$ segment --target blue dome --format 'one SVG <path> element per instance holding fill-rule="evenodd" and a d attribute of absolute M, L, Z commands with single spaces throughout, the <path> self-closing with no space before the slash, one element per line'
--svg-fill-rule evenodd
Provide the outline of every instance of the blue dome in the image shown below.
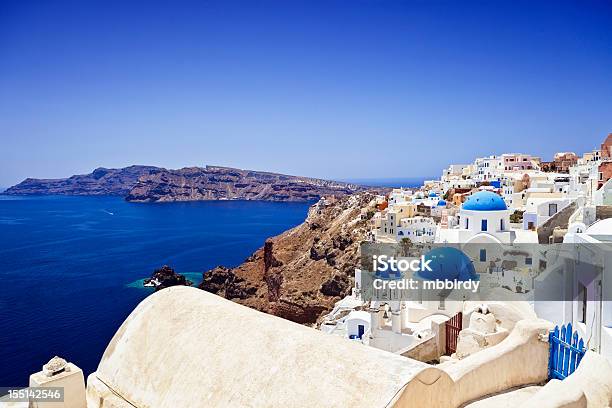
<path fill-rule="evenodd" d="M 437 204 L 437 206 L 446 206 L 447 202 L 445 200 L 441 199 Z"/>
<path fill-rule="evenodd" d="M 436 193 L 432 191 L 432 192 L 429 193 L 429 197 L 432 198 L 437 197 L 437 194 Z"/>
<path fill-rule="evenodd" d="M 444 280 L 457 281 L 480 280 L 469 257 L 460 250 L 452 247 L 439 247 L 431 250 L 425 256 L 425 260 L 431 260 L 429 266 L 433 271 L 420 271 L 414 274 L 414 278 L 425 280 Z"/>
<path fill-rule="evenodd" d="M 497 194 L 489 191 L 480 191 L 476 193 L 469 196 L 462 206 L 462 209 L 466 210 L 485 211 L 492 211 L 507 210 L 506 204 L 502 198 Z"/>
<path fill-rule="evenodd" d="M 398 280 L 403 278 L 404 274 L 400 271 L 391 271 L 389 267 L 386 271 L 378 271 L 380 270 L 375 271 L 374 275 L 376 279 L 389 280 Z"/>

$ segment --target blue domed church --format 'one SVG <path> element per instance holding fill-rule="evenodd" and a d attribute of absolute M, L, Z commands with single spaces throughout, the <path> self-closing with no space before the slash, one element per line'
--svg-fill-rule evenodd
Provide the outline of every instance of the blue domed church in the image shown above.
<path fill-rule="evenodd" d="M 449 229 L 441 229 L 437 238 L 437 242 L 458 243 L 487 243 L 510 244 L 517 242 L 537 242 L 537 235 L 531 231 L 519 231 L 510 228 L 510 211 L 502 197 L 491 191 L 482 190 L 471 195 L 461 206 L 458 217 L 459 226 Z"/>
<path fill-rule="evenodd" d="M 414 274 L 414 278 L 422 280 L 439 280 L 460 281 L 479 280 L 479 276 L 476 272 L 473 264 L 468 256 L 459 249 L 452 247 L 435 247 L 424 255 L 425 261 L 430 261 L 429 266 L 431 270 L 420 271 Z"/>

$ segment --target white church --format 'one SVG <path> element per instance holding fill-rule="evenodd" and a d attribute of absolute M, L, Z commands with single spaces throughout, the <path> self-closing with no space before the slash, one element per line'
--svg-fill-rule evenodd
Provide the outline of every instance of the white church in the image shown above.
<path fill-rule="evenodd" d="M 537 233 L 533 231 L 510 228 L 510 210 L 501 196 L 491 191 L 482 190 L 473 194 L 463 203 L 459 212 L 459 225 L 454 228 L 438 228 L 435 243 L 460 243 L 464 244 L 475 243 L 495 243 L 502 244 L 525 243 L 538 243 Z"/>

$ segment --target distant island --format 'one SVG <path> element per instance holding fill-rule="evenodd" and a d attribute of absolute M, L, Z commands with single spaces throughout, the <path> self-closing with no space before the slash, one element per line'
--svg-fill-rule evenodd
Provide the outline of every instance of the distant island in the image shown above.
<path fill-rule="evenodd" d="M 257 171 L 245 170 L 220 166 L 190 167 L 175 170 L 149 166 L 136 165 L 118 169 L 97 168 L 92 173 L 60 179 L 39 179 L 29 178 L 3 192 L 8 195 L 112 195 L 121 196 L 131 202 L 162 202 L 218 200 L 312 201 L 324 196 L 335 195 L 341 196 L 367 190 L 367 187 L 351 183 Z"/>

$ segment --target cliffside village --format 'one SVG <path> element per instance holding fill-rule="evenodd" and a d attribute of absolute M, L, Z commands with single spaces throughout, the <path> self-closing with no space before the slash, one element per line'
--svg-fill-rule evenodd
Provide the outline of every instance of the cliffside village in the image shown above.
<path fill-rule="evenodd" d="M 580 156 L 572 152 L 558 152 L 550 163 L 529 154 L 510 153 L 479 158 L 470 164 L 453 164 L 444 170 L 439 180 L 426 181 L 421 188 L 395 188 L 388 195 L 376 197 L 376 213 L 361 215 L 370 219 L 371 229 L 368 238 L 373 244 L 408 245 L 431 248 L 426 257 L 435 263 L 432 279 L 455 281 L 475 279 L 488 289 L 486 298 L 457 301 L 447 291 L 436 300 L 400 299 L 390 290 L 365 296 L 364 270 L 356 269 L 353 293 L 339 301 L 319 327 L 324 332 L 417 360 L 430 363 L 443 370 L 479 370 L 470 365 L 487 356 L 483 351 L 489 349 L 487 364 L 503 366 L 504 353 L 511 353 L 508 343 L 520 322 L 541 322 L 536 332 L 547 325 L 565 330 L 566 342 L 583 344 L 584 349 L 597 354 L 601 364 L 609 370 L 612 359 L 612 281 L 610 274 L 612 264 L 612 159 L 612 133 L 597 148 Z M 552 385 L 541 388 L 497 397 L 487 402 L 475 403 L 474 407 L 495 406 L 503 400 L 511 406 L 531 406 L 528 401 L 543 401 Z M 548 362 L 526 359 L 504 368 L 510 378 L 512 371 L 537 371 L 543 363 L 553 379 L 556 359 L 547 348 Z M 590 402 L 587 406 L 607 406 L 612 396 L 612 376 L 597 385 L 608 393 L 601 405 Z M 581 270 L 566 267 L 582 261 Z M 511 264 L 502 254 L 513 253 Z M 568 368 L 570 375 L 579 362 Z"/>
<path fill-rule="evenodd" d="M 556 153 L 552 162 L 545 162 L 535 156 L 514 153 L 478 158 L 471 164 L 453 164 L 444 170 L 440 180 L 426 181 L 421 189 L 395 189 L 386 197 L 379 197 L 378 210 L 372 220 L 372 238 L 379 242 L 399 242 L 405 237 L 414 242 L 468 242 L 476 236 L 471 232 L 486 232 L 492 242 L 508 243 L 513 242 L 525 242 L 554 243 L 563 242 L 566 233 L 582 233 L 597 220 L 608 217 L 608 211 L 612 202 L 612 134 L 610 134 L 597 149 L 579 156 L 572 152 Z M 485 210 L 505 211 L 508 213 L 495 213 L 494 219 L 482 219 L 478 216 L 480 208 L 475 203 L 482 192 L 493 193 L 500 197 L 491 208 Z"/>
<path fill-rule="evenodd" d="M 369 222 L 368 244 L 427 248 L 424 258 L 432 265 L 432 274 L 423 273 L 419 278 L 452 281 L 478 280 L 488 291 L 488 297 L 458 300 L 443 290 L 438 299 L 398 298 L 396 292 L 386 290 L 366 296 L 363 277 L 368 271 L 356 268 L 352 293 L 338 301 L 316 330 L 242 306 L 216 295 L 190 287 L 175 286 L 155 292 L 138 305 L 111 340 L 96 371 L 86 378 L 78 366 L 56 357 L 30 378 L 30 386 L 64 386 L 64 403 L 55 406 L 82 408 L 255 406 L 328 407 L 612 407 L 612 280 L 609 273 L 612 263 L 612 133 L 595 150 L 583 154 L 559 153 L 549 162 L 527 154 L 507 154 L 478 158 L 472 164 L 453 164 L 444 170 L 439 180 L 426 181 L 421 188 L 399 188 L 377 198 L 358 217 Z M 6 406 L 29 406 L 7 402 Z"/>

